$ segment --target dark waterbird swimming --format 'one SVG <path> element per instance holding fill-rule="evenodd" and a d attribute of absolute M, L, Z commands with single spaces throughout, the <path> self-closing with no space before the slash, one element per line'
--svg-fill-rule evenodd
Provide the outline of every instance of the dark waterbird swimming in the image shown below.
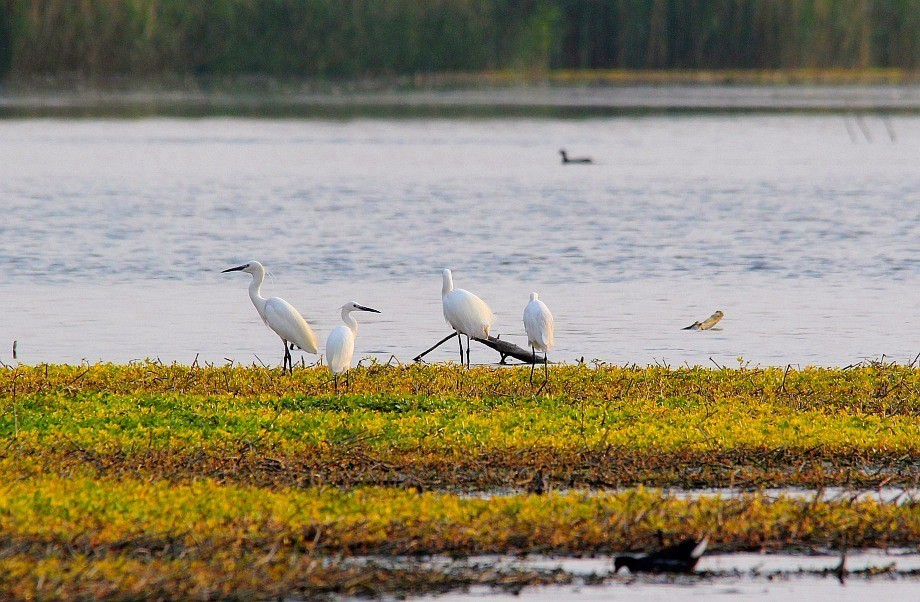
<path fill-rule="evenodd" d="M 569 158 L 565 149 L 560 149 L 559 153 L 562 155 L 562 164 L 589 164 L 593 163 L 592 159 L 587 157 L 583 157 Z"/>
<path fill-rule="evenodd" d="M 693 571 L 699 559 L 703 554 L 708 543 L 708 537 L 698 541 L 691 539 L 686 539 L 676 544 L 646 555 L 637 557 L 625 555 L 616 557 L 614 564 L 616 572 L 624 566 L 629 569 L 631 573 L 643 572 L 664 573 L 689 573 Z"/>

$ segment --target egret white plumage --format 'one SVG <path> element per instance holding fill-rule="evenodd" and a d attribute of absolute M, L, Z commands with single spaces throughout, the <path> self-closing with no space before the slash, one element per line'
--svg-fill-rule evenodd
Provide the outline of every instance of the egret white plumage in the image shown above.
<path fill-rule="evenodd" d="M 554 346 L 554 319 L 549 309 L 543 302 L 539 300 L 537 292 L 531 292 L 530 300 L 524 310 L 523 319 L 525 329 L 528 339 L 528 344 L 532 347 L 533 359 L 531 366 L 530 384 L 533 385 L 533 374 L 536 361 L 536 348 L 544 352 L 543 360 L 545 372 L 545 377 L 548 381 L 547 351 Z"/>
<path fill-rule="evenodd" d="M 283 340 L 284 349 L 283 369 L 289 369 L 292 373 L 292 361 L 289 347 L 289 343 L 298 347 L 303 350 L 314 354 L 318 353 L 316 338 L 311 328 L 298 311 L 286 301 L 277 297 L 263 298 L 259 292 L 265 276 L 265 268 L 257 261 L 251 261 L 245 264 L 224 270 L 223 273 L 241 271 L 252 275 L 252 280 L 249 287 L 249 295 L 252 302 L 264 323 Z"/>
<path fill-rule="evenodd" d="M 339 326 L 332 330 L 327 338 L 325 351 L 328 365 L 333 375 L 334 387 L 337 392 L 337 375 L 349 370 L 354 351 L 354 345 L 357 332 L 357 320 L 351 316 L 351 311 L 364 311 L 376 313 L 380 313 L 379 310 L 360 305 L 354 302 L 349 302 L 341 307 L 341 316 L 345 326 Z"/>
<path fill-rule="evenodd" d="M 442 273 L 442 307 L 445 320 L 456 331 L 460 348 L 461 366 L 463 362 L 463 349 L 461 335 L 467 335 L 467 342 L 466 364 L 470 365 L 470 338 L 488 338 L 490 329 L 494 320 L 494 315 L 486 303 L 476 295 L 464 289 L 454 289 L 451 270 L 445 268 Z"/>

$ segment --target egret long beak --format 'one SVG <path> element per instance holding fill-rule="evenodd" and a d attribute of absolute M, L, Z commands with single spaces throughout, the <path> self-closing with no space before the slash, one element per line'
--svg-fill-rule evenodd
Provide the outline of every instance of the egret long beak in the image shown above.
<path fill-rule="evenodd" d="M 357 309 L 364 311 L 376 313 L 382 313 L 378 310 L 357 304 L 355 304 Z"/>
<path fill-rule="evenodd" d="M 245 265 L 242 265 L 224 270 L 220 273 L 234 272 L 232 271 L 241 271 L 248 267 L 248 264 L 243 264 Z"/>

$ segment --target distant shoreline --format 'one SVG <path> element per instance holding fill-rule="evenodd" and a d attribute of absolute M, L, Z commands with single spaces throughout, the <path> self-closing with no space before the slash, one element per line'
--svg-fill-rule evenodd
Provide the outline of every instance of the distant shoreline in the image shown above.
<path fill-rule="evenodd" d="M 263 77 L 88 80 L 78 76 L 6 81 L 0 88 L 0 117 L 185 116 L 232 115 L 309 117 L 366 116 L 599 116 L 629 112 L 688 111 L 865 111 L 920 112 L 920 74 L 897 70 L 695 71 L 616 71 L 557 71 L 544 73 L 498 72 L 433 74 L 405 77 L 334 80 L 294 80 Z"/>
<path fill-rule="evenodd" d="M 414 89 L 465 87 L 495 87 L 529 85 L 640 85 L 696 84 L 793 85 L 895 85 L 920 84 L 920 70 L 888 68 L 847 69 L 842 68 L 803 68 L 797 69 L 655 69 L 508 70 L 427 72 L 405 75 L 330 78 L 316 77 L 310 78 L 278 77 L 256 73 L 247 75 L 219 76 L 168 75 L 149 77 L 120 76 L 95 78 L 75 73 L 65 73 L 22 77 L 10 76 L 0 79 L 0 89 L 74 89 L 78 88 L 117 89 L 153 88 L 158 89 L 229 89 L 266 85 L 272 88 L 327 90 L 337 89 L 356 90 Z"/>

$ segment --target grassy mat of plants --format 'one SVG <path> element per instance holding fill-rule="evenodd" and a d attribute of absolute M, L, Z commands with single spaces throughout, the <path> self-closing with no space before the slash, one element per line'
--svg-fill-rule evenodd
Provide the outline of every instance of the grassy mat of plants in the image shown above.
<path fill-rule="evenodd" d="M 917 488 L 920 460 L 920 368 L 875 363 L 846 369 L 727 369 L 589 366 L 553 366 L 548 384 L 535 395 L 527 369 L 373 365 L 353 371 L 348 394 L 334 395 L 325 368 L 305 368 L 288 375 L 262 368 L 177 366 L 150 362 L 131 365 L 21 366 L 0 368 L 0 598 L 130 598 L 145 594 L 168 598 L 243 598 L 259 596 L 433 592 L 476 584 L 515 588 L 525 584 L 564 582 L 572 576 L 551 572 L 386 564 L 384 560 L 424 554 L 609 554 L 707 533 L 716 551 L 914 546 L 920 538 L 920 505 L 906 496 L 895 504 L 847 496 L 766 496 L 757 490 L 769 487 L 840 487 L 855 493 L 878 487 Z M 730 487 L 745 492 L 729 498 L 679 496 L 656 488 Z"/>

